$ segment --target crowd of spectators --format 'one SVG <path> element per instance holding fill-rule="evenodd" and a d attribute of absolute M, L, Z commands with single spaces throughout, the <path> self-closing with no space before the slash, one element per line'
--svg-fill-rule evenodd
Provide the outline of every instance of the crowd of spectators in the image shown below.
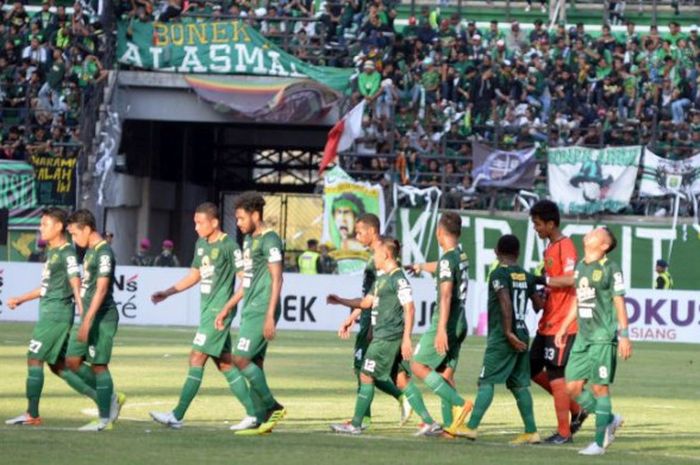
<path fill-rule="evenodd" d="M 20 1 L 6 5 L 4 0 L 0 0 L 2 19 L 0 23 L 0 139 L 0 159 L 25 160 L 32 154 L 75 155 L 80 146 L 79 120 L 83 104 L 93 90 L 94 84 L 106 78 L 106 73 L 100 59 L 102 40 L 102 30 L 92 11 L 87 11 L 80 2 L 67 8 L 65 4 L 54 5 L 53 0 L 44 0 L 38 8 L 27 8 Z"/>

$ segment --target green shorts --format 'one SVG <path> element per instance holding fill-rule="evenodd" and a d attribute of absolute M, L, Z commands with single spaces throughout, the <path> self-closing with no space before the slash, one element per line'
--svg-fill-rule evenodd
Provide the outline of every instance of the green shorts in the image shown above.
<path fill-rule="evenodd" d="M 587 344 L 577 338 L 570 353 L 568 362 L 565 369 L 565 377 L 567 381 L 574 381 L 585 380 L 596 385 L 608 385 L 613 383 L 615 378 L 617 345 L 613 343 L 603 344 Z"/>
<path fill-rule="evenodd" d="M 66 349 L 72 325 L 72 319 L 69 321 L 55 321 L 40 318 L 33 330 L 27 354 L 28 359 L 40 360 L 53 365 L 58 360 L 65 357 Z"/>
<path fill-rule="evenodd" d="M 360 327 L 360 329 L 356 337 L 354 347 L 354 357 L 353 364 L 355 372 L 359 373 L 362 368 L 364 358 L 370 343 L 370 325 L 364 328 Z"/>
<path fill-rule="evenodd" d="M 80 325 L 74 325 L 70 337 L 66 353 L 66 357 L 82 357 L 89 363 L 101 365 L 105 365 L 110 362 L 114 338 L 117 332 L 118 326 L 118 319 L 103 320 L 98 317 L 94 322 L 89 333 L 87 343 L 77 341 L 77 335 Z"/>
<path fill-rule="evenodd" d="M 214 325 L 215 319 L 215 315 L 211 317 L 206 317 L 203 315 L 200 319 L 200 323 L 192 343 L 192 349 L 216 358 L 220 357 L 224 353 L 230 353 L 232 345 L 230 331 L 230 325 L 234 315 L 233 313 L 225 322 L 225 329 L 221 331 L 217 330 Z"/>
<path fill-rule="evenodd" d="M 266 315 L 266 308 L 265 311 L 244 311 L 242 315 L 239 331 L 239 335 L 234 347 L 233 354 L 240 357 L 250 360 L 257 361 L 265 359 L 268 342 L 264 337 L 263 332 Z M 278 310 L 275 315 L 275 324 L 279 319 L 281 312 Z"/>
<path fill-rule="evenodd" d="M 448 334 L 448 350 L 446 354 L 442 355 L 437 352 L 434 345 L 437 330 L 432 327 L 421 336 L 420 340 L 415 349 L 414 354 L 413 361 L 429 367 L 436 371 L 441 372 L 448 368 L 456 370 L 458 362 L 461 345 L 466 337 L 466 329 L 459 334 Z"/>
<path fill-rule="evenodd" d="M 501 384 L 505 383 L 507 388 L 511 389 L 516 388 L 530 387 L 530 361 L 528 351 L 516 352 L 507 342 L 501 343 L 487 345 L 484 355 L 484 360 L 478 383 L 481 384 Z"/>
<path fill-rule="evenodd" d="M 395 379 L 399 371 L 404 371 L 410 374 L 410 369 L 408 362 L 404 361 L 401 352 L 401 339 L 392 340 L 378 339 L 373 339 L 370 343 L 364 358 L 361 371 L 365 374 L 377 380 L 387 381 Z"/>

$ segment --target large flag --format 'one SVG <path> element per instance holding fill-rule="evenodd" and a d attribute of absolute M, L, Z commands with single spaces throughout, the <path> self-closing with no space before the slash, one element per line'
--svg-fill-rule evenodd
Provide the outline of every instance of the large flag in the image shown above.
<path fill-rule="evenodd" d="M 644 153 L 642 179 L 640 185 L 640 196 L 657 197 L 687 192 L 694 194 L 700 194 L 700 153 L 684 160 L 668 160 L 657 156 L 646 147 Z"/>
<path fill-rule="evenodd" d="M 475 142 L 472 144 L 473 162 L 473 168 L 472 172 L 473 186 L 498 187 L 507 187 L 528 189 L 533 187 L 535 179 L 535 171 L 537 166 L 535 156 L 536 147 L 523 150 L 511 151 L 503 151 Z"/>
<path fill-rule="evenodd" d="M 336 159 L 337 153 L 349 149 L 354 141 L 360 135 L 365 105 L 364 99 L 358 104 L 340 120 L 335 124 L 328 134 L 328 138 L 325 146 L 322 160 L 319 169 L 319 174 L 322 174 L 326 167 Z"/>
<path fill-rule="evenodd" d="M 634 189 L 640 158 L 641 146 L 613 147 L 598 149 L 574 146 L 548 149 L 548 179 L 550 196 L 565 214 L 590 214 L 603 211 L 618 212 L 628 206 Z"/>

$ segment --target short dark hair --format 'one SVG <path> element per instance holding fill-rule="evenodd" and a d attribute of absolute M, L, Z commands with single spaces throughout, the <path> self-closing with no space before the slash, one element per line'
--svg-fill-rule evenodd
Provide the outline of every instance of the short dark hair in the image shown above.
<path fill-rule="evenodd" d="M 252 191 L 248 191 L 241 194 L 235 199 L 235 206 L 234 204 L 236 210 L 241 209 L 249 213 L 258 212 L 262 219 L 263 214 L 263 210 L 266 203 L 262 195 L 257 192 Z"/>
<path fill-rule="evenodd" d="M 496 250 L 497 250 L 499 254 L 514 257 L 518 257 L 519 253 L 520 243 L 518 239 L 515 235 L 509 234 L 501 236 L 498 242 Z"/>
<path fill-rule="evenodd" d="M 317 247 L 319 243 L 318 240 L 314 239 L 309 239 L 307 242 L 307 246 L 308 248 Z"/>
<path fill-rule="evenodd" d="M 456 213 L 452 212 L 444 212 L 441 216 L 438 223 L 440 227 L 449 234 L 454 237 L 459 238 L 461 234 L 462 224 L 460 215 Z"/>
<path fill-rule="evenodd" d="M 553 221 L 557 228 L 560 224 L 560 214 L 558 206 L 553 202 L 549 200 L 540 200 L 531 207 L 530 211 L 530 215 L 532 219 L 538 218 L 545 222 Z"/>
<path fill-rule="evenodd" d="M 87 227 L 94 231 L 98 230 L 97 229 L 96 224 L 96 220 L 92 212 L 86 209 L 81 209 L 74 212 L 68 217 L 67 224 L 72 224 L 77 225 L 80 229 Z"/>
<path fill-rule="evenodd" d="M 369 213 L 365 213 L 360 216 L 356 221 L 356 223 L 362 223 L 370 227 L 375 229 L 378 235 L 380 232 L 380 221 L 376 214 Z"/>
<path fill-rule="evenodd" d="M 219 209 L 217 205 L 211 202 L 204 202 L 197 206 L 195 213 L 199 213 L 207 215 L 211 219 L 215 219 L 219 220 L 220 216 Z"/>
<path fill-rule="evenodd" d="M 381 244 L 388 249 L 390 254 L 393 259 L 398 259 L 401 251 L 401 246 L 399 241 L 395 238 L 388 236 L 381 236 L 380 239 Z"/>
<path fill-rule="evenodd" d="M 608 249 L 606 250 L 606 254 L 611 253 L 617 246 L 617 240 L 614 234 L 607 226 L 603 226 L 602 228 L 608 235 L 610 243 Z"/>
<path fill-rule="evenodd" d="M 68 221 L 68 213 L 64 210 L 60 208 L 56 207 L 47 207 L 42 211 L 41 216 L 46 216 L 51 218 L 55 221 L 62 224 L 62 229 L 66 230 L 65 229 Z"/>

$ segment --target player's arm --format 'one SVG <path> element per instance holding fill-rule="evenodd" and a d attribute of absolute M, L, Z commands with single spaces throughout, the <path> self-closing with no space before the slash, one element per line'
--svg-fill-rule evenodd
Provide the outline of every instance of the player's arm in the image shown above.
<path fill-rule="evenodd" d="M 577 260 L 577 251 L 572 241 L 568 239 L 565 239 L 560 249 L 560 254 L 559 258 L 562 271 L 562 275 L 554 277 L 547 277 L 547 285 L 551 288 L 567 288 L 575 286 L 575 280 L 574 276 L 575 272 L 575 267 Z"/>
<path fill-rule="evenodd" d="M 271 292 L 266 317 L 265 325 L 263 330 L 263 334 L 266 340 L 270 340 L 274 339 L 276 330 L 275 325 L 275 314 L 277 306 L 280 300 L 283 279 L 282 275 L 283 271 L 282 263 L 280 260 L 275 262 L 268 262 L 268 268 L 271 278 Z"/>
<path fill-rule="evenodd" d="M 15 309 L 19 306 L 26 302 L 40 298 L 41 294 L 41 287 L 40 287 L 17 297 L 13 297 L 9 299 L 6 303 L 7 307 L 11 310 Z"/>
<path fill-rule="evenodd" d="M 110 277 L 104 276 L 99 276 L 96 281 L 96 288 L 95 293 L 91 301 L 88 309 L 84 316 L 78 332 L 77 339 L 81 342 L 87 342 L 89 332 L 94 321 L 95 316 L 102 305 L 109 289 L 110 283 Z"/>
<path fill-rule="evenodd" d="M 419 275 L 423 272 L 426 272 L 432 274 L 436 271 L 437 267 L 437 262 L 428 262 L 409 265 L 405 268 L 410 271 L 415 275 Z"/>
<path fill-rule="evenodd" d="M 520 340 L 513 331 L 513 311 L 511 298 L 507 288 L 503 287 L 496 293 L 499 301 L 499 305 L 501 309 L 501 313 L 502 329 L 508 342 L 516 351 L 521 352 L 527 350 L 527 344 Z"/>
<path fill-rule="evenodd" d="M 164 290 L 155 292 L 151 297 L 151 301 L 155 304 L 163 301 L 173 295 L 186 290 L 197 284 L 200 281 L 201 277 L 199 269 L 195 268 L 191 268 L 189 274 L 172 286 Z"/>
<path fill-rule="evenodd" d="M 244 298 L 244 288 L 242 284 L 244 277 L 243 271 L 236 274 L 238 285 L 230 299 L 225 304 L 220 312 L 216 316 L 214 324 L 216 329 L 220 331 L 225 329 L 224 321 L 230 314 L 233 309 Z"/>
<path fill-rule="evenodd" d="M 545 278 L 545 282 L 548 287 L 553 288 L 563 288 L 574 287 L 575 281 L 573 274 L 569 276 L 565 276 L 549 277 Z"/>
<path fill-rule="evenodd" d="M 348 307 L 352 309 L 358 309 L 361 311 L 368 310 L 372 308 L 373 300 L 373 296 L 369 294 L 361 298 L 342 298 L 334 294 L 328 295 L 326 300 L 328 304 L 335 305 L 340 305 Z"/>
<path fill-rule="evenodd" d="M 571 307 L 567 315 L 561 324 L 560 328 L 555 337 L 555 345 L 560 348 L 563 348 L 565 344 L 564 345 L 563 339 L 566 334 L 567 330 L 576 319 L 577 317 L 577 304 L 575 298 L 572 303 Z"/>
<path fill-rule="evenodd" d="M 78 311 L 78 315 L 82 318 L 84 312 L 81 295 L 81 283 L 80 278 L 76 276 L 69 279 L 69 284 L 73 293 L 74 300 Z"/>
<path fill-rule="evenodd" d="M 447 323 L 449 319 L 451 306 L 451 298 L 454 285 L 452 280 L 440 282 L 440 297 L 438 305 L 439 309 L 437 331 L 435 339 L 435 345 L 436 351 L 443 356 L 449 350 L 447 332 Z"/>
<path fill-rule="evenodd" d="M 629 338 L 628 317 L 623 296 L 613 296 L 613 302 L 616 312 L 618 324 L 618 336 L 619 334 L 618 350 L 621 357 L 625 360 L 629 359 L 632 354 L 632 345 Z"/>
<path fill-rule="evenodd" d="M 415 306 L 413 300 L 402 304 L 404 312 L 404 330 L 401 349 L 403 360 L 410 360 L 413 351 L 411 338 L 412 330 L 414 325 L 415 311 Z"/>
<path fill-rule="evenodd" d="M 350 330 L 360 316 L 362 312 L 362 308 L 354 308 L 351 313 L 344 321 L 341 325 L 338 331 L 338 336 L 342 339 L 348 339 L 350 335 Z"/>

